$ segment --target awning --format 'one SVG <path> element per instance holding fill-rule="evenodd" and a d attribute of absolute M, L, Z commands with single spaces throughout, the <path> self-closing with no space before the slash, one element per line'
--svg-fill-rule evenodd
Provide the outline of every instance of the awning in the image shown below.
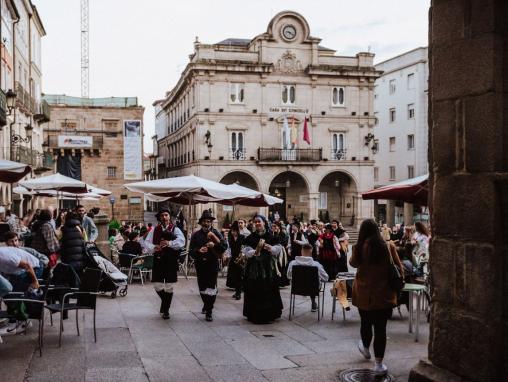
<path fill-rule="evenodd" d="M 391 185 L 385 186 L 362 193 L 362 197 L 364 200 L 379 199 L 396 200 L 423 206 L 428 206 L 428 174 L 417 177 L 395 183 Z"/>

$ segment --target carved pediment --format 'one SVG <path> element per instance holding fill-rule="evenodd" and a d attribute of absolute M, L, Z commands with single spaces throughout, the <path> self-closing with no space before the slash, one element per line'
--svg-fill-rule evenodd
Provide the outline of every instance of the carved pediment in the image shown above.
<path fill-rule="evenodd" d="M 276 63 L 275 68 L 276 71 L 286 73 L 292 73 L 302 71 L 302 67 L 301 62 L 297 59 L 295 54 L 288 50 L 287 50 Z"/>

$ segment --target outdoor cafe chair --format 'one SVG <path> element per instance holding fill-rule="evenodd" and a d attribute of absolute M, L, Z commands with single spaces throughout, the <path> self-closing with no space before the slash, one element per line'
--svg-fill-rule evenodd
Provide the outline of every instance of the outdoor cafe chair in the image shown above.
<path fill-rule="evenodd" d="M 129 283 L 132 283 L 132 279 L 133 279 L 136 273 L 138 273 L 141 281 L 141 284 L 144 285 L 144 281 L 143 274 L 146 274 L 149 278 L 151 280 L 154 261 L 154 255 L 143 255 L 141 256 L 136 256 L 131 259 L 131 265 L 129 271 Z M 142 262 L 138 264 L 134 264 L 139 261 Z"/>
<path fill-rule="evenodd" d="M 75 310 L 76 312 L 76 327 L 78 336 L 80 335 L 79 328 L 78 314 L 79 310 L 93 310 L 93 318 L 94 340 L 97 343 L 96 328 L 96 301 L 103 271 L 96 269 L 86 268 L 81 279 L 81 283 L 78 291 L 72 291 L 64 294 L 61 303 L 45 305 L 51 314 L 60 313 L 59 346 L 61 347 L 63 327 L 63 322 L 64 312 Z M 76 302 L 69 302 L 71 298 L 76 300 Z"/>
<path fill-rule="evenodd" d="M 291 320 L 294 315 L 295 303 L 295 295 L 304 296 L 316 296 L 318 301 L 318 322 L 321 318 L 324 310 L 324 292 L 326 283 L 319 280 L 318 268 L 313 266 L 300 265 L 296 265 L 292 267 L 291 289 L 289 313 L 289 320 Z"/>

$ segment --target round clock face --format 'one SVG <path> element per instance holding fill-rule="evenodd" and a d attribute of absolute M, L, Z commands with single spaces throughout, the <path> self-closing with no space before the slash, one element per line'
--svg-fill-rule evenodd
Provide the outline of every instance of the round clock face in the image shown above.
<path fill-rule="evenodd" d="M 283 37 L 288 40 L 293 40 L 296 36 L 296 28 L 292 25 L 286 25 L 283 29 Z"/>

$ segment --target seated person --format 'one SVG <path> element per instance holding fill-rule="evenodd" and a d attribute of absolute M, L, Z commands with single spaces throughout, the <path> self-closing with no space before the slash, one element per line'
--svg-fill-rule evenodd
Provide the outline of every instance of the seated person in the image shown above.
<path fill-rule="evenodd" d="M 5 234 L 5 242 L 8 247 L 14 247 L 19 248 L 27 252 L 38 259 L 40 263 L 39 266 L 43 271 L 48 265 L 49 261 L 48 257 L 43 254 L 32 248 L 26 247 L 21 247 L 18 234 L 14 232 L 10 231 Z"/>
<path fill-rule="evenodd" d="M 14 247 L 0 247 L 0 273 L 6 275 L 11 283 L 14 291 L 17 292 L 26 292 L 30 286 L 34 289 L 39 289 L 39 284 L 37 278 L 42 275 L 43 270 L 40 266 L 40 260 L 22 249 Z"/>
<path fill-rule="evenodd" d="M 138 236 L 139 236 L 138 232 L 134 231 L 133 231 L 129 233 L 128 237 L 128 241 L 123 244 L 122 251 L 124 253 L 132 254 L 138 256 L 142 254 L 142 247 L 140 243 L 138 241 Z"/>
<path fill-rule="evenodd" d="M 328 275 L 321 264 L 312 258 L 312 245 L 307 243 L 302 245 L 301 256 L 298 256 L 288 264 L 287 276 L 291 281 L 292 275 L 292 269 L 294 265 L 310 266 L 317 267 L 318 269 L 319 278 L 321 282 L 326 282 L 330 279 Z M 317 304 L 315 298 L 317 296 L 311 296 L 311 300 L 312 304 L 311 311 L 313 312 L 317 311 Z"/>

